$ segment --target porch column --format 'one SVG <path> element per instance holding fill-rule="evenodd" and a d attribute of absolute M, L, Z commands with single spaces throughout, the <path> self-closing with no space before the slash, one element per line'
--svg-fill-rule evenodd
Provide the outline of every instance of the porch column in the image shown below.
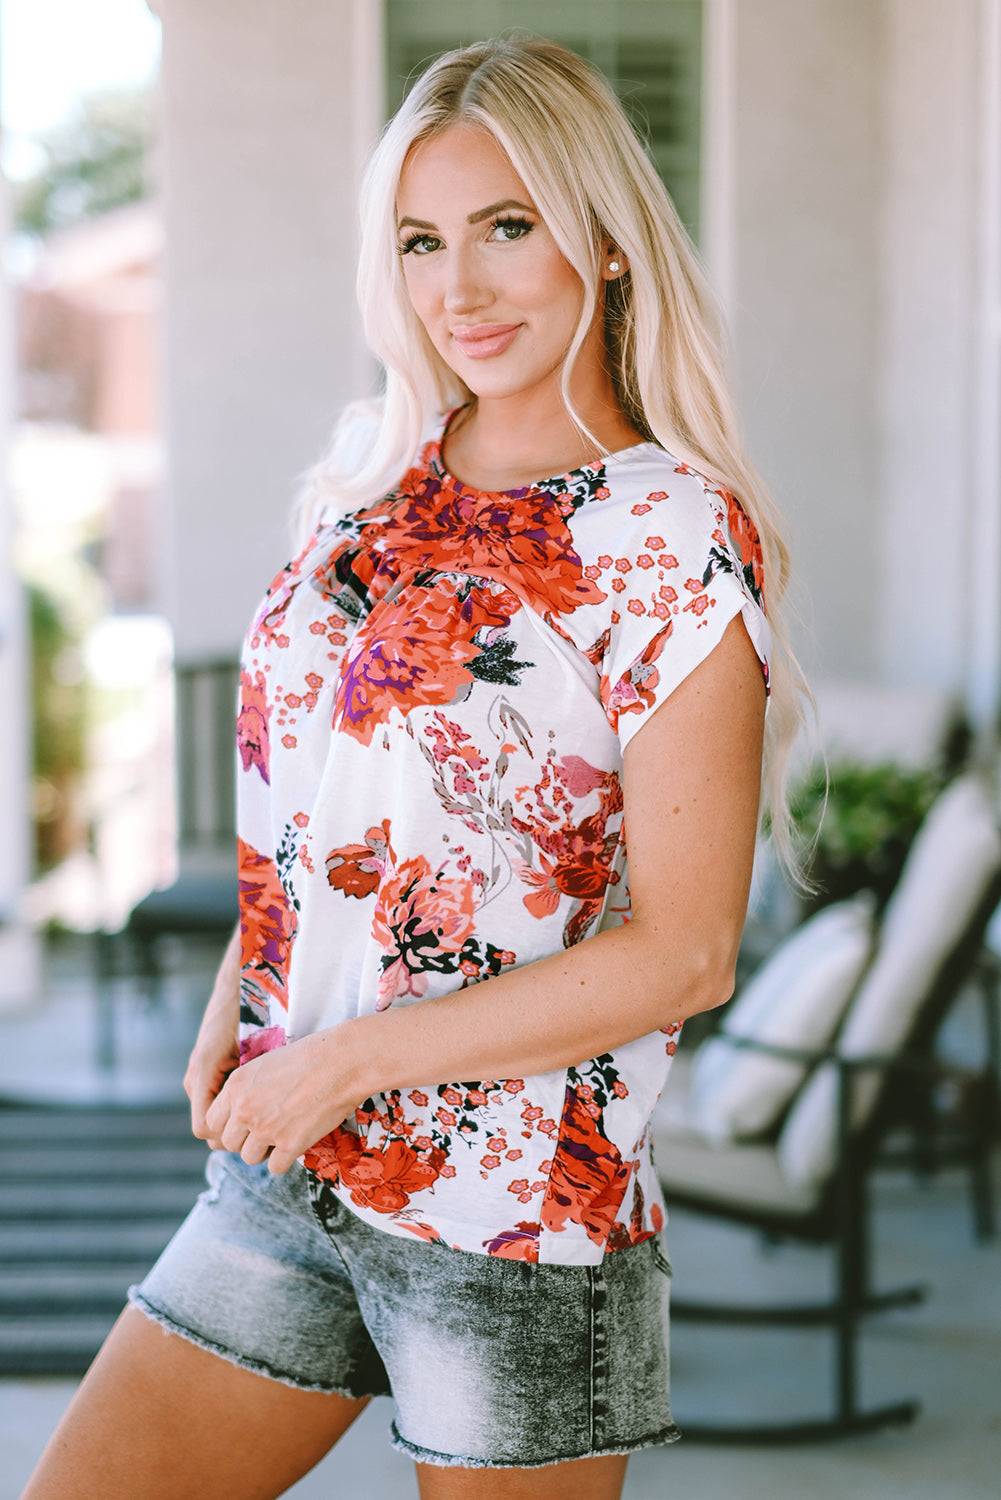
<path fill-rule="evenodd" d="M 357 186 L 362 158 L 382 122 L 382 4 L 369 0 L 156 0 L 163 24 L 162 115 L 166 268 L 167 527 L 164 542 L 164 599 L 180 659 L 235 654 L 255 604 L 289 553 L 287 520 L 298 477 L 321 454 L 341 404 L 371 390 L 372 377 L 354 309 Z"/>
<path fill-rule="evenodd" d="M 727 54 L 725 118 L 729 118 L 730 250 L 726 267 L 741 406 L 746 418 L 750 450 L 772 487 L 790 528 L 802 623 L 793 618 L 794 642 L 808 670 L 819 675 L 871 679 L 878 674 L 875 647 L 879 593 L 886 580 L 880 545 L 876 418 L 878 352 L 880 335 L 877 207 L 881 188 L 879 142 L 884 70 L 881 5 L 868 0 L 712 0 Z"/>
<path fill-rule="evenodd" d="M 26 918 L 25 898 L 32 871 L 31 831 L 30 712 L 27 634 L 24 597 L 12 563 L 13 520 L 7 483 L 7 464 L 0 465 L 0 706 L 0 850 L 4 851 L 0 864 L 0 1010 L 25 1002 L 38 993 L 40 983 L 38 942 Z M 14 400 L 12 306 L 9 285 L 0 270 L 0 451 L 9 452 Z M 0 175 L 0 243 L 8 242 L 9 210 L 6 181 Z"/>
<path fill-rule="evenodd" d="M 885 348 L 881 388 L 882 579 L 879 604 L 879 646 L 885 673 L 890 680 L 967 689 L 973 711 L 981 717 L 997 690 L 986 678 L 996 672 L 996 641 L 973 646 L 977 628 L 998 629 L 998 534 L 992 518 L 999 504 L 997 462 L 985 473 L 983 443 L 977 444 L 979 323 L 978 252 L 984 203 L 981 161 L 984 142 L 984 6 L 974 0 L 885 0 L 887 46 L 884 80 L 886 177 L 881 234 Z M 970 681 L 976 661 L 987 664 L 978 684 Z M 989 432 L 997 429 L 997 408 L 985 415 Z"/>

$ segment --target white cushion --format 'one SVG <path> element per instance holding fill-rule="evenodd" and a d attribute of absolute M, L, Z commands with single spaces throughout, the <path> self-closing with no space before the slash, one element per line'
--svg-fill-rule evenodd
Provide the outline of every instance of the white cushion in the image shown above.
<path fill-rule="evenodd" d="M 937 800 L 916 836 L 901 876 L 885 912 L 876 956 L 852 1003 L 838 1047 L 845 1056 L 893 1052 L 906 1040 L 945 956 L 963 934 L 1001 863 L 1001 841 L 995 811 L 980 781 L 968 775 L 954 782 Z M 837 1070 L 834 1064 L 824 1064 L 810 1080 L 788 1115 L 778 1142 L 779 1163 L 789 1184 L 801 1185 L 823 1181 L 833 1169 L 836 1153 Z M 853 1093 L 853 1124 L 860 1124 L 873 1106 L 881 1079 L 874 1071 L 857 1077 Z"/>
<path fill-rule="evenodd" d="M 669 1203 L 673 1197 L 687 1197 L 759 1213 L 765 1211 L 795 1219 L 815 1207 L 820 1195 L 812 1186 L 795 1186 L 786 1182 L 779 1168 L 774 1146 L 760 1143 L 737 1143 L 721 1149 L 709 1144 L 700 1136 L 665 1122 L 660 1105 L 654 1113 L 652 1133 L 654 1160 Z"/>
<path fill-rule="evenodd" d="M 825 1046 L 833 1036 L 870 953 L 872 936 L 872 900 L 864 896 L 827 907 L 799 928 L 761 966 L 728 1009 L 721 1030 L 724 1034 L 751 1037 L 778 1045 L 808 1048 Z M 705 1041 L 695 1054 L 687 1104 L 689 1126 L 713 1143 L 757 1135 L 774 1124 L 805 1078 L 808 1065 L 733 1046 L 716 1036 Z"/>

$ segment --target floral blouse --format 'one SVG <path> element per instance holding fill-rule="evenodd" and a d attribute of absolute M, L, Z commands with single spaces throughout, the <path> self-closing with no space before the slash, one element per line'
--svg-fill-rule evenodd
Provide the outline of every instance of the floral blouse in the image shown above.
<path fill-rule="evenodd" d="M 426 443 L 395 493 L 346 519 L 324 515 L 303 551 L 275 578 L 245 640 L 238 725 L 238 813 L 242 946 L 241 1060 L 345 1019 L 475 985 L 628 920 L 630 910 L 621 778 L 623 749 L 648 716 L 716 645 L 739 611 L 768 678 L 759 537 L 734 498 L 650 442 L 524 489 L 488 494 L 459 483 L 444 469 L 439 436 Z M 664 1207 L 649 1152 L 649 1122 L 681 1030 L 677 1023 L 572 1068 L 524 1078 L 438 1080 L 372 1097 L 304 1156 L 320 1217 L 337 1197 L 372 1225 L 468 1251 L 530 1261 L 586 1265 L 659 1231 Z"/>

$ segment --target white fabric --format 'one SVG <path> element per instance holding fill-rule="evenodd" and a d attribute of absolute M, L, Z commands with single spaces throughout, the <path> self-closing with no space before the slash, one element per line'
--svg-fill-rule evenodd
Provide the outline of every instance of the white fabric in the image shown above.
<path fill-rule="evenodd" d="M 653 1149 L 661 1181 L 669 1203 L 676 1197 L 691 1197 L 719 1205 L 798 1218 L 816 1206 L 819 1194 L 812 1184 L 796 1185 L 787 1182 L 779 1169 L 776 1153 L 773 1145 L 747 1142 L 733 1143 L 721 1149 L 706 1142 L 702 1137 L 666 1123 L 659 1105 L 653 1116 Z"/>
<path fill-rule="evenodd" d="M 945 956 L 961 936 L 1001 863 L 1001 843 L 995 811 L 981 783 L 970 775 L 954 782 L 939 798 L 920 829 L 885 914 L 876 957 L 851 1006 L 838 1049 L 847 1056 L 892 1052 L 903 1044 Z M 821 1181 L 832 1170 L 836 1152 L 837 1073 L 833 1063 L 819 1069 L 791 1110 L 778 1142 L 779 1163 L 788 1182 L 799 1185 Z M 875 1073 L 858 1077 L 854 1096 L 853 1123 L 860 1123 L 872 1107 L 880 1084 Z"/>
<path fill-rule="evenodd" d="M 621 776 L 624 750 L 633 734 L 711 652 L 739 613 L 767 671 L 768 637 L 759 539 L 734 497 L 648 442 L 533 486 L 497 494 L 471 489 L 447 473 L 438 431 L 393 493 L 364 511 L 325 521 L 271 585 L 244 642 L 238 727 L 243 1061 L 316 1030 L 482 983 L 628 921 L 630 906 Z M 649 1157 L 647 1126 L 670 1067 L 680 1021 L 598 1057 L 525 1079 L 431 1080 L 423 1087 L 375 1094 L 305 1154 L 305 1165 L 330 1193 L 376 1228 L 510 1259 L 585 1266 L 662 1228 L 662 1197 Z"/>
<path fill-rule="evenodd" d="M 727 1035 L 754 1038 L 777 1045 L 808 1048 L 822 1047 L 830 1041 L 867 961 L 872 940 L 872 902 L 867 897 L 838 903 L 821 911 L 786 940 L 755 974 L 727 1011 L 721 1030 Z M 687 1109 L 689 1126 L 710 1141 L 720 1142 L 760 1134 L 774 1124 L 806 1076 L 807 1065 L 734 1046 L 716 1036 L 703 1043 L 695 1055 Z"/>

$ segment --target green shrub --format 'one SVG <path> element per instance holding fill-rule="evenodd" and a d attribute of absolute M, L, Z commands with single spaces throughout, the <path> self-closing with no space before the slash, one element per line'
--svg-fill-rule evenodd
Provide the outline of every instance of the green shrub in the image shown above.
<path fill-rule="evenodd" d="M 906 768 L 891 762 L 868 764 L 848 760 L 831 763 L 829 787 L 822 767 L 817 767 L 793 793 L 790 804 L 793 823 L 804 846 L 813 850 L 809 863 L 809 878 L 819 888 L 811 903 L 817 907 L 866 887 L 875 890 L 881 901 L 885 900 L 897 879 L 912 839 L 944 782 L 943 775 L 935 770 Z"/>

